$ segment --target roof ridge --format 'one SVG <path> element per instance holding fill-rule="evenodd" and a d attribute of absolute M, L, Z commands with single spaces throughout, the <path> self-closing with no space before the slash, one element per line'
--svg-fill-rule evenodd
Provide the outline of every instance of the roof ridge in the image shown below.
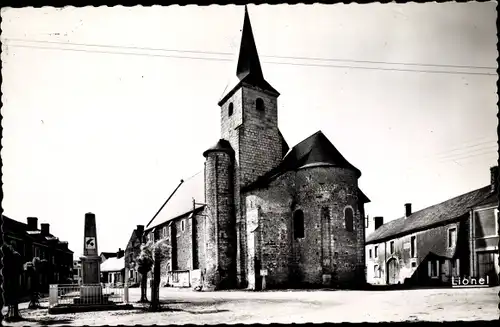
<path fill-rule="evenodd" d="M 490 186 L 485 186 L 462 194 L 449 199 L 427 207 L 412 213 L 409 217 L 400 217 L 389 221 L 378 229 L 367 235 L 366 242 L 372 243 L 386 239 L 390 239 L 406 235 L 423 228 L 429 228 L 434 225 L 457 219 L 467 212 L 478 203 L 489 196 L 489 193 L 484 193 L 489 190 Z"/>
<path fill-rule="evenodd" d="M 404 218 L 411 218 L 411 216 L 419 212 L 447 203 L 457 199 L 468 195 L 472 193 L 478 192 L 486 188 L 489 188 L 489 184 L 488 186 L 486 186 L 464 193 L 461 194 L 435 204 L 429 206 L 414 212 L 408 217 L 404 217 L 404 216 L 397 219 Z"/>

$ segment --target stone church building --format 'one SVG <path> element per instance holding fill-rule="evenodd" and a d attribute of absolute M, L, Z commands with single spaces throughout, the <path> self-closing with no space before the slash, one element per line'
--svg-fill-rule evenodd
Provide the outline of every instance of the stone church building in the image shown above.
<path fill-rule="evenodd" d="M 162 286 L 195 286 L 201 283 L 205 289 L 226 289 L 237 288 L 262 289 L 264 277 L 266 288 L 360 285 L 365 282 L 364 219 L 364 204 L 370 201 L 357 186 L 361 172 L 346 160 L 320 130 L 290 149 L 278 127 L 278 91 L 264 79 L 247 10 L 245 12 L 235 83 L 228 87 L 220 101 L 221 133 L 219 141 L 203 153 L 206 160 L 204 169 L 180 185 L 145 228 L 143 233 L 146 240 L 166 238 L 169 244 L 168 257 L 162 268 Z M 128 262 L 134 262 L 132 254 Z"/>

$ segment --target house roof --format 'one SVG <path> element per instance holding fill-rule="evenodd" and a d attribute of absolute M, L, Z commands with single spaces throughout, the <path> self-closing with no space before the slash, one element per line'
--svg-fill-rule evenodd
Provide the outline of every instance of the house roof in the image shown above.
<path fill-rule="evenodd" d="M 223 96 L 219 102 L 219 106 L 226 101 L 241 84 L 248 84 L 272 93 L 278 96 L 279 94 L 264 78 L 254 38 L 248 13 L 247 7 L 245 5 L 245 13 L 242 31 L 239 54 L 236 72 L 237 80 L 231 82 L 226 89 Z"/>
<path fill-rule="evenodd" d="M 42 235 L 41 230 L 29 231 L 27 223 L 20 222 L 4 215 L 2 215 L 3 220 L 3 224 L 2 229 L 5 234 L 9 234 L 15 237 L 21 237 L 41 244 L 48 245 L 55 245 L 57 249 L 65 252 L 72 253 L 74 252 L 64 247 L 62 247 L 62 243 L 68 243 L 61 241 L 51 233 L 47 235 Z"/>
<path fill-rule="evenodd" d="M 110 258 L 103 262 L 100 266 L 101 273 L 102 272 L 106 272 L 119 271 L 125 268 L 125 264 L 124 257 L 119 258 L 113 257 L 115 258 Z"/>
<path fill-rule="evenodd" d="M 407 234 L 439 224 L 454 220 L 468 213 L 471 208 L 490 196 L 490 185 L 482 188 L 466 193 L 448 200 L 413 213 L 408 217 L 403 217 L 389 222 L 381 226 L 367 237 L 366 244 L 375 243 Z"/>
<path fill-rule="evenodd" d="M 257 179 L 258 180 L 244 189 L 247 190 L 268 185 L 273 180 L 286 172 L 308 167 L 321 166 L 329 166 L 349 169 L 355 172 L 358 177 L 361 177 L 361 172 L 346 160 L 342 155 L 321 131 L 318 131 L 293 147 L 285 156 L 280 164 L 274 169 Z M 369 199 L 360 191 L 360 197 L 368 203 Z"/>
<path fill-rule="evenodd" d="M 3 221 L 3 231 L 6 232 L 10 232 L 14 234 L 21 234 L 26 233 L 27 229 L 27 224 L 17 221 L 4 215 L 2 215 Z"/>
<path fill-rule="evenodd" d="M 114 257 L 117 257 L 117 253 L 115 252 L 101 252 L 100 256 L 104 256 L 107 259 Z"/>
<path fill-rule="evenodd" d="M 479 202 L 475 205 L 476 207 L 483 206 L 495 205 L 496 203 L 497 207 L 499 202 L 499 197 L 498 193 L 494 192 L 489 194 L 489 196 L 483 200 Z"/>
<path fill-rule="evenodd" d="M 148 230 L 183 215 L 196 209 L 204 207 L 205 196 L 204 171 L 202 170 L 183 182 L 167 203 L 163 207 L 155 216 L 148 227 Z M 196 203 L 195 208 L 193 208 L 193 198 Z"/>

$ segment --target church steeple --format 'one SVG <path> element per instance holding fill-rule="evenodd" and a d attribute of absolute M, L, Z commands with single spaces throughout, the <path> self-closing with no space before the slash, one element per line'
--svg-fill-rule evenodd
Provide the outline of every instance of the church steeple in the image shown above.
<path fill-rule="evenodd" d="M 229 89 L 226 88 L 225 93 L 219 102 L 219 106 L 226 101 L 234 92 L 237 89 L 243 84 L 256 87 L 266 92 L 270 92 L 275 96 L 279 96 L 279 92 L 274 89 L 264 78 L 251 25 L 247 7 L 245 4 L 245 12 L 238 60 L 236 72 L 236 76 L 238 80 L 236 84 L 228 85 Z"/>
<path fill-rule="evenodd" d="M 258 54 L 248 13 L 247 7 L 245 5 L 245 13 L 239 55 L 237 67 L 237 77 L 241 80 L 247 76 L 251 74 L 255 77 L 263 78 L 263 75 Z"/>

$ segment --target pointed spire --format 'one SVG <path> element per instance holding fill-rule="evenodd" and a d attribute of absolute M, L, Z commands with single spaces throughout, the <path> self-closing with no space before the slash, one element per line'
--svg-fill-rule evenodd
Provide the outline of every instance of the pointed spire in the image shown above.
<path fill-rule="evenodd" d="M 240 49 L 239 53 L 236 73 L 237 79 L 236 83 L 231 82 L 226 88 L 221 99 L 218 104 L 222 105 L 241 85 L 245 84 L 254 86 L 271 93 L 275 96 L 279 96 L 279 92 L 272 87 L 264 78 L 257 50 L 248 12 L 247 6 L 245 4 L 245 13 L 241 39 Z"/>
<path fill-rule="evenodd" d="M 237 67 L 237 76 L 240 80 L 247 76 L 251 74 L 255 77 L 263 78 L 263 75 L 257 50 L 249 17 L 247 6 L 245 4 L 245 12 L 239 56 Z"/>

